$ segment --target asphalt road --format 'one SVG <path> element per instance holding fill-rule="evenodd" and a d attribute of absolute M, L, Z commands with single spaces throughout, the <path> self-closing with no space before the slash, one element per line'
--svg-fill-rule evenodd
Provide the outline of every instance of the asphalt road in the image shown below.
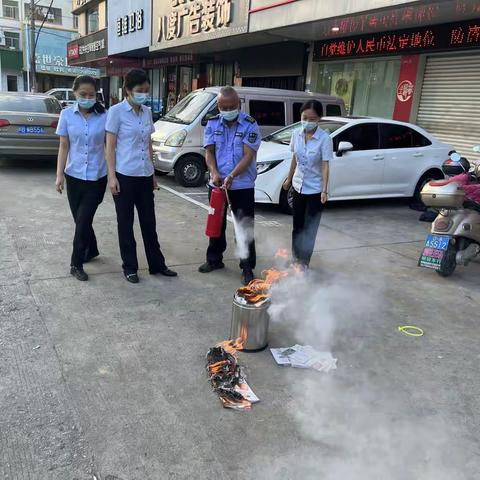
<path fill-rule="evenodd" d="M 205 255 L 206 190 L 178 188 L 170 177 L 159 178 L 163 188 L 155 194 L 159 237 L 169 265 L 180 273 L 177 279 L 149 277 L 138 231 L 137 237 L 141 263 L 140 284 L 131 286 L 122 278 L 112 198 L 107 194 L 94 222 L 102 256 L 85 267 L 91 279 L 84 284 L 68 275 L 73 226 L 66 198 L 55 193 L 53 163 L 2 161 L 0 169 L 0 478 L 12 480 L 157 480 L 162 479 L 357 480 L 472 480 L 478 478 L 480 459 L 478 397 L 480 266 L 477 262 L 447 279 L 415 266 L 429 225 L 417 221 L 419 214 L 400 201 L 355 202 L 330 204 L 322 220 L 310 276 L 289 279 L 274 293 L 269 341 L 271 347 L 310 344 L 338 358 L 338 368 L 329 374 L 276 366 L 269 351 L 239 355 L 250 384 L 262 401 L 246 414 L 223 409 L 207 382 L 203 361 L 208 348 L 229 336 L 232 296 L 240 281 L 230 228 L 225 270 L 206 275 L 196 272 Z M 257 209 L 258 273 L 274 264 L 275 249 L 290 246 L 291 218 L 263 205 Z M 424 337 L 406 337 L 397 328 L 408 323 L 423 328 Z"/>

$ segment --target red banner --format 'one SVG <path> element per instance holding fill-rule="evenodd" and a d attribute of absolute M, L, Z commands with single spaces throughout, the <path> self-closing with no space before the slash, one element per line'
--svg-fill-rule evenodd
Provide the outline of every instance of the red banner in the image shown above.
<path fill-rule="evenodd" d="M 397 84 L 396 89 L 395 106 L 393 116 L 394 120 L 409 122 L 411 113 L 416 85 L 419 61 L 419 55 L 401 56 L 401 66 L 398 84 Z"/>

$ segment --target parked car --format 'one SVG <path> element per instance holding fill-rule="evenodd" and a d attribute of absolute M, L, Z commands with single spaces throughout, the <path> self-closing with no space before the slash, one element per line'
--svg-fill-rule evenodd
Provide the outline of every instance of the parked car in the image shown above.
<path fill-rule="evenodd" d="M 12 93 L 0 92 L 0 156 L 9 157 L 15 156 L 42 157 L 53 157 L 57 155 L 59 144 L 59 138 L 55 133 L 61 110 L 61 105 L 55 97 L 43 94 L 21 93 Z"/>
<path fill-rule="evenodd" d="M 70 106 L 76 103 L 76 99 L 73 93 L 73 89 L 69 88 L 55 88 L 46 92 L 45 94 L 54 96 L 61 104 L 63 108 Z M 105 106 L 104 94 L 101 88 L 97 93 L 97 100 Z"/>
<path fill-rule="evenodd" d="M 416 201 L 420 201 L 420 191 L 429 180 L 443 178 L 441 167 L 443 162 L 448 159 L 452 146 L 441 142 L 421 128 L 412 124 L 377 118 L 359 117 L 324 117 L 320 123 L 320 127 L 331 135 L 334 147 L 334 157 L 330 164 L 330 181 L 329 192 L 331 200 L 344 200 L 395 197 L 415 197 Z M 292 134 L 301 124 L 295 123 L 264 138 L 257 156 L 257 168 L 258 174 L 255 193 L 256 202 L 278 204 L 283 211 L 291 213 L 292 189 L 288 193 L 281 188 L 288 175 L 292 157 L 289 145 Z"/>
<path fill-rule="evenodd" d="M 199 186 L 204 181 L 206 169 L 203 141 L 204 129 L 208 120 L 219 114 L 216 99 L 221 87 L 210 87 L 192 92 L 183 99 L 155 123 L 156 132 L 152 134 L 155 168 L 159 174 L 166 174 L 173 171 L 177 182 L 184 186 Z M 300 120 L 300 109 L 303 103 L 309 99 L 316 99 L 322 102 L 325 112 L 329 115 L 345 115 L 345 106 L 343 100 L 339 98 L 320 94 L 296 91 L 246 87 L 240 87 L 236 89 L 240 97 L 242 110 L 256 119 L 263 135 L 267 135 L 287 125 Z"/>

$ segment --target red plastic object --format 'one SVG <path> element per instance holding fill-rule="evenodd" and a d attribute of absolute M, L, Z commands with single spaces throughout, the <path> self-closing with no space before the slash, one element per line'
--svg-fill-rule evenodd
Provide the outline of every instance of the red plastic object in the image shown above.
<path fill-rule="evenodd" d="M 208 237 L 213 238 L 219 238 L 221 235 L 224 215 L 226 207 L 226 194 L 224 190 L 219 188 L 214 188 L 211 193 L 209 213 L 205 232 Z"/>

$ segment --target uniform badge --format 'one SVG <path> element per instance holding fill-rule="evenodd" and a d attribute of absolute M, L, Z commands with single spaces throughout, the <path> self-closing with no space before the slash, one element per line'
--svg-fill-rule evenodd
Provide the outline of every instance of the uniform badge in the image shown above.
<path fill-rule="evenodd" d="M 248 134 L 248 139 L 249 143 L 253 143 L 252 144 L 256 142 L 258 137 L 257 133 L 253 132 L 252 132 Z"/>

